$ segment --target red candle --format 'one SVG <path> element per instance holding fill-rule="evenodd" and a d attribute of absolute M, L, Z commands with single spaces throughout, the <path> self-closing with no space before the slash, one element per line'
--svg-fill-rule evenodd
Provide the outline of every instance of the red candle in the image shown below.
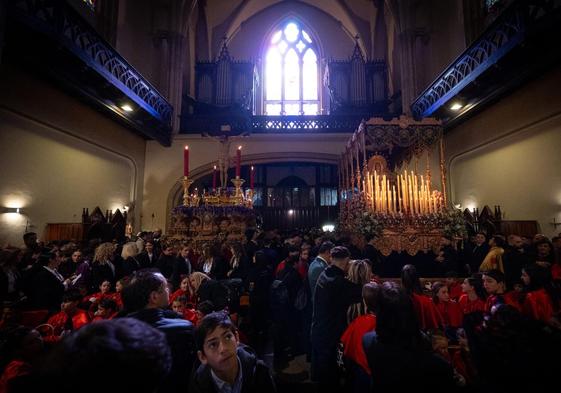
<path fill-rule="evenodd" d="M 236 175 L 235 175 L 238 179 L 240 176 L 241 166 L 241 152 L 242 146 L 239 146 L 237 151 L 236 164 Z"/>
<path fill-rule="evenodd" d="M 214 165 L 213 174 L 213 178 L 212 182 L 213 186 L 213 189 L 216 189 L 216 179 L 217 167 L 218 166 Z"/>
<path fill-rule="evenodd" d="M 255 171 L 253 166 L 251 166 L 250 177 L 250 189 L 253 190 L 254 188 L 254 175 Z"/>
<path fill-rule="evenodd" d="M 187 177 L 189 176 L 189 148 L 186 144 L 184 151 L 184 176 Z"/>

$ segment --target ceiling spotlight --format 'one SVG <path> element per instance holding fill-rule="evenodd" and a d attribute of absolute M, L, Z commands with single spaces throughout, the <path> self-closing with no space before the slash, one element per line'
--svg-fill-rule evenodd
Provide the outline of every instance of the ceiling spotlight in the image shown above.
<path fill-rule="evenodd" d="M 294 210 L 290 209 L 289 211 L 288 209 L 288 215 L 293 215 L 294 214 Z"/>
<path fill-rule="evenodd" d="M 127 112 L 132 112 L 133 110 L 133 109 L 129 104 L 125 104 L 121 106 L 121 109 Z"/>
<path fill-rule="evenodd" d="M 451 105 L 450 109 L 454 111 L 457 111 L 463 107 L 463 105 L 458 102 L 456 102 Z"/>

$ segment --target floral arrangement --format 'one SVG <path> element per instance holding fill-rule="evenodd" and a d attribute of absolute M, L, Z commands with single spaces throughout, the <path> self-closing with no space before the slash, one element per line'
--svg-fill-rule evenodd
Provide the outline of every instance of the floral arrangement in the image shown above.
<path fill-rule="evenodd" d="M 356 229 L 364 236 L 372 235 L 377 237 L 381 236 L 384 228 L 384 222 L 376 215 L 366 211 L 360 214 L 356 223 L 357 225 Z"/>
<path fill-rule="evenodd" d="M 466 223 L 461 210 L 452 209 L 446 211 L 442 213 L 443 231 L 444 235 L 459 238 L 464 238 L 467 234 Z"/>
<path fill-rule="evenodd" d="M 453 209 L 443 211 L 436 213 L 417 215 L 405 215 L 400 212 L 390 214 L 378 212 L 371 212 L 367 208 L 363 197 L 356 197 L 351 200 L 344 201 L 340 209 L 339 228 L 343 231 L 362 234 L 363 236 L 370 235 L 380 236 L 386 228 L 397 232 L 401 232 L 409 228 L 417 228 L 425 232 L 441 231 L 443 235 L 459 238 L 464 237 L 467 233 L 465 221 L 461 211 Z"/>

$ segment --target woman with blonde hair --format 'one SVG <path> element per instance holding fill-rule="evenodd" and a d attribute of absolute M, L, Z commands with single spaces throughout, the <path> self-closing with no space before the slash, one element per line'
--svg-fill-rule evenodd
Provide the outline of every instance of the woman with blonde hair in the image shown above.
<path fill-rule="evenodd" d="M 370 265 L 367 260 L 352 260 L 349 264 L 348 274 L 347 276 L 348 280 L 354 283 L 359 284 L 362 288 L 366 283 L 370 282 L 372 274 Z M 367 314 L 366 306 L 363 301 L 361 302 L 350 305 L 347 311 L 347 323 L 351 323 L 356 317 Z"/>
<path fill-rule="evenodd" d="M 106 242 L 100 244 L 95 250 L 95 252 L 92 267 L 92 274 L 91 287 L 90 289 L 95 291 L 104 281 L 109 281 L 114 287 L 116 279 L 116 268 L 114 263 L 114 259 L 116 247 L 112 242 Z"/>
<path fill-rule="evenodd" d="M 197 293 L 201 285 L 204 281 L 210 280 L 210 277 L 204 273 L 200 272 L 194 272 L 190 274 L 188 279 L 189 281 L 189 288 L 190 296 L 193 300 L 197 298 Z"/>
<path fill-rule="evenodd" d="M 216 280 L 201 272 L 194 272 L 189 277 L 189 288 L 192 298 L 196 304 L 206 301 L 210 301 L 214 307 L 214 311 L 219 311 L 224 309 L 229 305 L 230 299 L 229 289 L 222 283 Z"/>
<path fill-rule="evenodd" d="M 129 242 L 125 244 L 124 243 L 122 251 L 121 256 L 123 260 L 122 272 L 122 276 L 128 276 L 132 275 L 135 271 L 140 269 L 141 266 L 139 261 L 136 258 L 139 253 L 137 245 L 135 242 Z"/>

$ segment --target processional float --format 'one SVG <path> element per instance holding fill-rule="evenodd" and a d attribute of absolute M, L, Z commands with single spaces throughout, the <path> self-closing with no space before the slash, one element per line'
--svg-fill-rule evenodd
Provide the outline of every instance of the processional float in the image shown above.
<path fill-rule="evenodd" d="M 419 121 L 402 116 L 391 120 L 375 118 L 362 122 L 347 143 L 339 162 L 340 216 L 339 223 L 342 230 L 350 233 L 375 236 L 375 246 L 386 256 L 395 251 L 414 255 L 420 251 L 438 250 L 441 236 L 462 236 L 465 229 L 461 213 L 449 208 L 446 191 L 446 173 L 444 157 L 443 129 L 440 121 L 428 117 Z M 439 179 L 434 183 L 431 171 L 431 153 L 436 147 L 439 154 Z"/>
<path fill-rule="evenodd" d="M 238 146 L 235 158 L 230 156 L 230 140 L 226 137 L 222 137 L 218 139 L 220 146 L 217 164 L 213 168 L 213 181 L 212 188 L 208 190 L 189 190 L 194 181 L 189 177 L 189 149 L 186 145 L 184 152 L 184 175 L 181 180 L 183 192 L 183 204 L 174 208 L 171 213 L 171 227 L 168 234 L 177 238 L 187 238 L 197 241 L 206 242 L 218 239 L 241 240 L 247 228 L 255 228 L 257 218 L 253 208 L 254 182 L 255 168 L 251 165 L 249 187 L 244 190 L 243 185 L 246 181 L 241 178 L 241 154 L 242 146 Z M 232 162 L 235 162 L 235 177 L 230 180 L 234 187 L 228 187 L 228 172 Z M 217 178 L 221 184 L 217 184 Z"/>

